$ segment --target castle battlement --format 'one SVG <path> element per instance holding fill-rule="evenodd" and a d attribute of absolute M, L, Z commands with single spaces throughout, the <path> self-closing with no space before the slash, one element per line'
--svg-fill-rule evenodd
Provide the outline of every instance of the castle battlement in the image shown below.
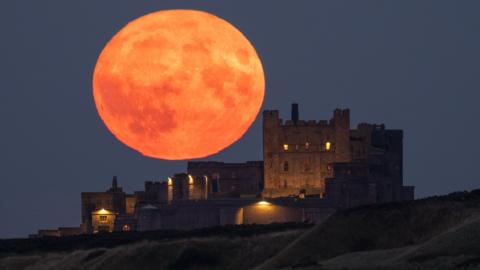
<path fill-rule="evenodd" d="M 336 126 L 341 125 L 349 124 L 350 110 L 348 109 L 342 109 L 338 108 L 334 110 L 333 117 L 329 120 L 299 120 L 299 113 L 298 104 L 292 104 L 292 118 L 284 121 L 284 119 L 280 118 L 278 110 L 267 110 L 263 111 L 263 115 L 264 123 L 266 122 L 281 127 L 301 127 L 305 126 L 314 127 L 320 127 L 325 128 L 330 127 L 332 128 Z"/>

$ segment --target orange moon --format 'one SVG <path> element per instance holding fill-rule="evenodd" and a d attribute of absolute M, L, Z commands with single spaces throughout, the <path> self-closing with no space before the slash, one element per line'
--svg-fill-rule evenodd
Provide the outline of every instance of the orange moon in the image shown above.
<path fill-rule="evenodd" d="M 165 10 L 146 15 L 130 22 L 111 39 L 100 54 L 95 67 L 93 78 L 93 94 L 97 110 L 102 120 L 114 136 L 126 145 L 149 157 L 171 160 L 179 160 L 205 157 L 219 152 L 241 138 L 254 121 L 261 107 L 264 98 L 265 82 L 262 64 L 254 48 L 243 34 L 227 21 L 206 12 L 191 10 Z"/>

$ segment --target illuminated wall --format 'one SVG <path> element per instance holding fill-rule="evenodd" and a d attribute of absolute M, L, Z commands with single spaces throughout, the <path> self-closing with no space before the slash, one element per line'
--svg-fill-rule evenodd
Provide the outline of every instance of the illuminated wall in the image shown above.
<path fill-rule="evenodd" d="M 133 215 L 134 213 L 136 202 L 136 198 L 132 195 L 126 195 L 125 200 L 126 198 L 126 212 L 124 213 L 128 214 Z"/>
<path fill-rule="evenodd" d="M 103 209 L 100 210 L 92 212 L 92 221 L 93 233 L 106 232 L 113 232 L 114 230 L 115 220 L 116 216 L 114 212 Z"/>

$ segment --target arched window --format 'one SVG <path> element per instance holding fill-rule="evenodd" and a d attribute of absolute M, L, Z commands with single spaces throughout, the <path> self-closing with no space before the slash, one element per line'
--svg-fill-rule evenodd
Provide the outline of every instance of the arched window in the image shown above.
<path fill-rule="evenodd" d="M 283 169 L 285 172 L 289 170 L 289 166 L 288 161 L 285 161 L 283 165 Z"/>

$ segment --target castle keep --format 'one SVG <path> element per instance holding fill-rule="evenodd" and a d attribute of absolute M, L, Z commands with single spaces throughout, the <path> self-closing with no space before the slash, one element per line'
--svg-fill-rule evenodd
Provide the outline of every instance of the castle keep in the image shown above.
<path fill-rule="evenodd" d="M 350 128 L 350 110 L 335 109 L 331 120 L 300 120 L 298 104 L 292 104 L 291 119 L 285 121 L 280 118 L 277 110 L 263 111 L 263 161 L 249 161 L 245 163 L 230 163 L 207 161 L 188 162 L 187 172 L 176 174 L 160 181 L 146 181 L 144 190 L 128 194 L 117 184 L 117 177 L 113 178 L 111 188 L 103 192 L 83 192 L 81 196 L 82 204 L 80 228 L 61 228 L 57 230 L 39 230 L 39 236 L 61 236 L 74 234 L 137 230 L 142 231 L 164 229 L 190 229 L 229 224 L 263 224 L 275 222 L 317 222 L 323 220 L 336 210 L 368 204 L 408 200 L 414 199 L 414 186 L 403 186 L 403 130 L 391 130 L 382 125 L 361 123 L 355 128 Z"/>
<path fill-rule="evenodd" d="M 361 197 L 371 203 L 413 199 L 413 187 L 403 187 L 403 130 L 387 130 L 384 125 L 377 125 L 362 123 L 355 129 L 350 129 L 350 110 L 335 109 L 332 119 L 319 121 L 311 120 L 307 121 L 299 120 L 299 109 L 297 104 L 292 104 L 291 120 L 284 121 L 280 119 L 278 110 L 264 111 L 263 118 L 264 189 L 262 195 L 267 198 L 316 195 L 323 198 L 329 189 L 328 195 L 333 201 L 342 200 L 338 197 Z M 358 187 L 352 190 L 355 185 L 368 186 L 370 192 L 367 194 Z M 355 206 L 348 203 L 345 207 Z"/>
<path fill-rule="evenodd" d="M 299 120 L 299 110 L 297 104 L 292 104 L 292 119 L 284 122 L 279 117 L 279 111 L 263 111 L 263 143 L 264 175 L 265 186 L 262 194 L 266 197 L 274 197 L 293 196 L 302 194 L 317 194 L 323 198 L 325 191 L 325 178 L 332 176 L 331 165 L 336 162 L 350 162 L 352 159 L 350 143 L 350 129 L 349 110 L 335 110 L 333 118 L 329 121 L 320 120 L 318 122 L 314 120 L 308 121 Z"/>

